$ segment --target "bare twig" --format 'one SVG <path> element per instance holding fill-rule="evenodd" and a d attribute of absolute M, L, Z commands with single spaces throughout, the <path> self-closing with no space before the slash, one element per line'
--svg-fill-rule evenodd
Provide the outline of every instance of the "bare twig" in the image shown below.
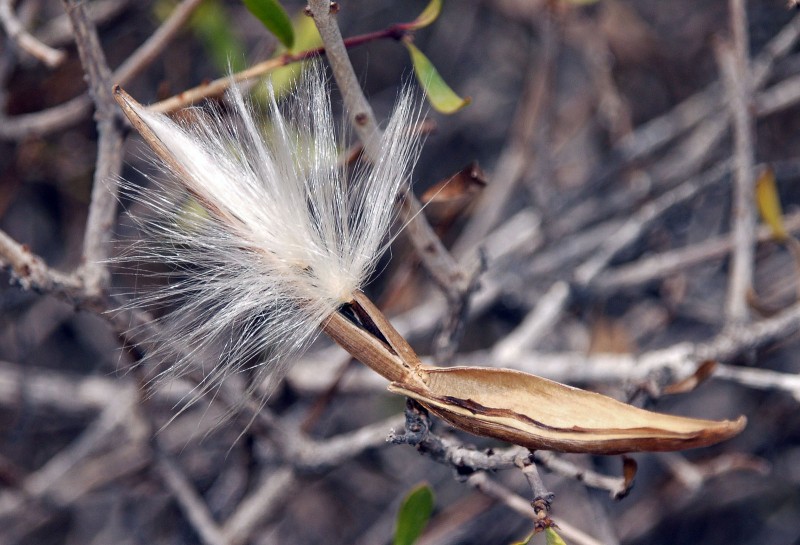
<path fill-rule="evenodd" d="M 67 55 L 63 51 L 54 49 L 39 41 L 26 30 L 22 24 L 17 18 L 12 9 L 11 0 L 0 0 L 0 22 L 3 26 L 7 34 L 17 45 L 22 50 L 26 52 L 49 67 L 54 68 L 63 62 Z"/>
<path fill-rule="evenodd" d="M 550 471 L 557 474 L 583 483 L 587 486 L 598 489 L 608 491 L 613 499 L 618 499 L 626 495 L 630 489 L 631 483 L 626 483 L 625 477 L 613 477 L 606 475 L 600 474 L 594 471 L 580 467 L 566 460 L 562 457 L 557 457 L 554 453 L 546 451 L 536 451 L 533 455 L 535 462 L 546 468 Z"/>
<path fill-rule="evenodd" d="M 752 288 L 754 256 L 755 224 L 756 215 L 755 204 L 754 143 L 753 123 L 751 113 L 752 99 L 752 85 L 749 65 L 747 20 L 744 0 L 730 0 L 731 22 L 733 29 L 733 47 L 719 40 L 716 51 L 723 76 L 734 132 L 734 156 L 735 168 L 732 216 L 734 243 L 726 309 L 727 320 L 738 322 L 746 320 L 748 316 L 747 294 Z"/>
<path fill-rule="evenodd" d="M 68 128 L 86 117 L 91 112 L 92 100 L 88 95 L 80 95 L 60 105 L 34 113 L 18 115 L 10 118 L 0 114 L 0 139 L 19 140 L 35 136 L 42 136 Z M 131 56 L 111 77 L 111 82 L 124 83 L 153 60 L 156 51 L 164 48 L 175 35 L 175 30 L 184 19 L 192 7 L 194 0 L 185 0 L 173 12 L 158 30 L 135 51 Z"/>
<path fill-rule="evenodd" d="M 324 46 L 294 53 L 287 53 L 265 60 L 243 70 L 184 91 L 174 96 L 148 106 L 150 110 L 163 113 L 170 113 L 195 103 L 205 98 L 220 96 L 229 88 L 232 83 L 238 83 L 261 77 L 278 68 L 325 54 Z M 404 36 L 407 32 L 402 24 L 396 24 L 381 30 L 344 39 L 343 42 L 346 48 L 356 47 L 380 39 L 393 39 L 398 40 Z"/>
<path fill-rule="evenodd" d="M 631 288 L 678 273 L 687 271 L 692 266 L 724 257 L 730 252 L 734 244 L 732 233 L 716 236 L 694 245 L 653 255 L 625 265 L 608 270 L 599 276 L 593 285 L 593 289 L 609 294 L 622 290 Z M 800 232 L 800 213 L 793 213 L 784 218 L 785 227 L 788 232 L 796 233 Z M 771 227 L 763 226 L 757 230 L 757 241 L 764 242 L 774 239 Z"/>
<path fill-rule="evenodd" d="M 232 545 L 237 545 L 245 543 L 249 540 L 255 528 L 273 513 L 285 507 L 287 499 L 297 493 L 298 480 L 293 470 L 288 468 L 282 468 L 270 474 L 266 475 L 261 484 L 241 502 L 237 509 L 226 521 L 222 529 L 223 542 Z"/>
<path fill-rule="evenodd" d="M 483 472 L 478 472 L 467 478 L 467 483 L 488 496 L 494 498 L 521 515 L 536 521 L 537 515 L 530 503 L 520 496 L 497 482 L 492 480 Z M 559 529 L 559 534 L 564 537 L 567 542 L 582 545 L 602 545 L 602 543 L 563 520 L 557 517 L 551 517 Z"/>
<path fill-rule="evenodd" d="M 188 20 L 203 0 L 184 0 L 171 12 L 169 16 L 147 40 L 114 71 L 113 77 L 113 83 L 123 85 L 134 77 L 143 69 L 152 63 Z"/>
<path fill-rule="evenodd" d="M 158 447 L 155 466 L 162 478 L 164 483 L 173 496 L 200 539 L 206 545 L 228 545 L 232 542 L 226 538 L 214 520 L 205 502 L 199 495 L 185 474 L 168 455 Z"/>
<path fill-rule="evenodd" d="M 116 105 L 111 92 L 111 75 L 93 23 L 88 16 L 85 5 L 77 0 L 63 0 L 65 9 L 72 23 L 81 60 L 89 82 L 91 96 L 95 104 L 98 133 L 98 152 L 91 200 L 84 239 L 82 273 L 87 293 L 92 296 L 98 296 L 108 281 L 108 272 L 103 262 L 108 257 L 109 243 L 116 216 L 117 194 L 117 179 L 121 171 L 123 138 L 120 129 L 115 125 Z"/>
<path fill-rule="evenodd" d="M 61 293 L 67 298 L 77 298 L 83 294 L 83 285 L 80 279 L 49 268 L 40 257 L 31 252 L 27 246 L 17 242 L 0 229 L 0 264 L 6 267 L 10 267 L 14 276 L 23 288 L 36 290 L 48 293 Z"/>

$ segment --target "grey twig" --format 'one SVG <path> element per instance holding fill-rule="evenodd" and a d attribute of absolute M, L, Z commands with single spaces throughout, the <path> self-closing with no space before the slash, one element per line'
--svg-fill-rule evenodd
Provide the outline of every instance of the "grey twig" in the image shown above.
<path fill-rule="evenodd" d="M 273 513 L 283 507 L 288 497 L 296 493 L 296 488 L 298 484 L 294 470 L 290 468 L 281 468 L 276 471 L 266 475 L 261 484 L 239 504 L 236 510 L 226 521 L 222 529 L 223 542 L 232 545 L 238 545 L 248 542 L 255 528 Z"/>
<path fill-rule="evenodd" d="M 734 134 L 734 180 L 732 222 L 734 242 L 726 308 L 726 316 L 729 321 L 739 322 L 746 320 L 748 316 L 747 294 L 752 289 L 756 214 L 755 205 L 754 148 L 755 141 L 752 116 L 752 86 L 749 62 L 747 20 L 744 0 L 729 0 L 733 33 L 733 46 L 723 41 L 717 42 L 716 53 L 723 77 Z"/>
<path fill-rule="evenodd" d="M 164 483 L 175 499 L 188 520 L 197 533 L 201 541 L 206 545 L 230 545 L 231 543 L 222 532 L 218 525 L 214 520 L 205 502 L 199 495 L 192 484 L 184 473 L 170 457 L 157 446 L 155 466 L 162 478 Z"/>
<path fill-rule="evenodd" d="M 467 483 L 486 495 L 504 504 L 524 517 L 537 521 L 538 516 L 531 504 L 516 493 L 495 481 L 490 479 L 485 472 L 478 472 L 467 478 Z M 569 543 L 580 545 L 603 545 L 599 541 L 557 517 L 552 517 L 552 521 L 557 525 L 559 534 Z"/>
<path fill-rule="evenodd" d="M 23 288 L 49 293 L 61 293 L 68 299 L 77 298 L 83 294 L 83 284 L 80 279 L 72 275 L 67 275 L 48 267 L 44 261 L 26 246 L 17 242 L 0 229 L 0 265 L 10 268 L 14 277 Z"/>
<path fill-rule="evenodd" d="M 610 269 L 601 274 L 594 283 L 592 289 L 608 294 L 631 288 L 681 272 L 686 272 L 691 266 L 725 257 L 730 252 L 734 244 L 732 233 L 726 233 L 693 245 L 668 251 L 641 259 L 628 264 Z M 800 230 L 800 213 L 795 212 L 784 217 L 784 225 L 788 232 L 797 234 Z M 774 236 L 770 227 L 762 225 L 757 232 L 757 242 L 765 242 L 772 240 Z"/>
<path fill-rule="evenodd" d="M 86 117 L 91 110 L 92 100 L 88 95 L 80 95 L 64 103 L 42 111 L 10 117 L 0 114 L 0 139 L 11 140 L 19 140 L 36 136 L 41 136 L 68 128 Z M 109 79 L 114 83 L 123 84 L 154 60 L 156 52 L 163 49 L 175 35 L 177 30 L 185 21 L 195 7 L 196 0 L 184 0 L 171 14 L 158 30 L 129 57 Z"/>
<path fill-rule="evenodd" d="M 89 18 L 85 4 L 77 0 L 63 0 L 65 9 L 72 23 L 79 53 L 88 80 L 91 96 L 95 104 L 95 117 L 98 129 L 98 151 L 91 200 L 84 239 L 82 273 L 87 293 L 97 297 L 108 282 L 108 271 L 103 263 L 108 256 L 109 243 L 116 216 L 117 194 L 117 179 L 121 171 L 123 136 L 115 122 L 117 108 L 111 92 L 112 78 L 93 23 Z"/>
<path fill-rule="evenodd" d="M 54 49 L 41 42 L 29 33 L 15 15 L 11 4 L 11 0 L 0 0 L 0 22 L 7 34 L 16 44 L 20 49 L 26 52 L 49 67 L 54 68 L 63 62 L 67 55 L 63 51 Z"/>

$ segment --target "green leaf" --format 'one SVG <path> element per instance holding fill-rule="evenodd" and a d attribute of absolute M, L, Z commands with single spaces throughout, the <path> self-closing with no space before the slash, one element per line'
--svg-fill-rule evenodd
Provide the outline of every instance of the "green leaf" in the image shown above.
<path fill-rule="evenodd" d="M 441 77 L 436 69 L 427 57 L 412 43 L 404 40 L 404 44 L 409 51 L 417 79 L 424 90 L 432 107 L 443 114 L 453 114 L 471 102 L 470 97 L 462 98 L 453 91 Z"/>
<path fill-rule="evenodd" d="M 285 47 L 291 49 L 294 44 L 294 33 L 291 20 L 281 4 L 275 0 L 243 0 L 244 4 L 251 13 L 258 18 L 267 29 L 274 34 Z"/>
<path fill-rule="evenodd" d="M 295 39 L 293 47 L 288 52 L 294 54 L 300 52 L 314 49 L 322 46 L 322 39 L 312 18 L 307 16 L 301 11 L 292 19 Z M 293 83 L 306 67 L 308 60 L 297 63 L 293 63 L 270 72 L 270 78 L 275 95 L 278 99 L 294 88 Z M 286 52 L 282 47 L 276 54 L 280 55 Z"/>
<path fill-rule="evenodd" d="M 546 545 L 566 545 L 564 541 L 556 532 L 552 527 L 547 527 L 544 531 L 546 539 Z"/>
<path fill-rule="evenodd" d="M 242 43 L 230 29 L 233 27 L 225 7 L 217 0 L 206 0 L 197 7 L 187 25 L 202 44 L 208 57 L 220 72 L 227 73 L 231 70 L 237 71 L 245 68 L 245 49 Z M 179 3 L 175 0 L 157 0 L 153 6 L 153 11 L 156 18 L 161 21 L 166 20 Z"/>
<path fill-rule="evenodd" d="M 410 30 L 414 30 L 425 27 L 433 23 L 439 17 L 442 7 L 442 0 L 431 0 L 424 10 L 419 14 L 415 20 L 403 26 Z"/>
<path fill-rule="evenodd" d="M 413 545 L 418 539 L 428 522 L 433 510 L 434 502 L 434 496 L 432 490 L 426 483 L 422 483 L 410 491 L 403 501 L 398 513 L 393 545 Z"/>
<path fill-rule="evenodd" d="M 777 241 L 785 241 L 788 235 L 784 226 L 782 209 L 776 185 L 774 173 L 771 168 L 766 168 L 761 173 L 758 178 L 756 185 L 756 197 L 760 213 L 763 219 L 771 228 L 773 236 Z"/>
<path fill-rule="evenodd" d="M 189 27 L 195 32 L 217 68 L 225 74 L 230 70 L 237 71 L 243 69 L 245 62 L 245 50 L 243 45 L 231 30 L 232 24 L 226 9 L 218 0 L 202 2 L 189 21 Z"/>

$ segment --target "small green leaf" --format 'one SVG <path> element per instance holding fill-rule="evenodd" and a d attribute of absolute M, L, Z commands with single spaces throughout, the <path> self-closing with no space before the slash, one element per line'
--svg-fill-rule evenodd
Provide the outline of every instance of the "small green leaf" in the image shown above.
<path fill-rule="evenodd" d="M 294 54 L 300 52 L 314 49 L 322 46 L 322 39 L 312 18 L 307 16 L 301 11 L 292 19 L 295 39 L 293 47 L 288 52 Z M 278 99 L 294 88 L 294 82 L 306 67 L 307 61 L 293 63 L 270 72 L 270 78 L 275 95 Z M 276 54 L 280 55 L 287 52 L 282 48 Z"/>
<path fill-rule="evenodd" d="M 437 19 L 440 14 L 442 6 L 442 0 L 431 0 L 424 10 L 419 14 L 415 20 L 403 26 L 410 30 L 416 30 L 427 26 L 433 23 Z"/>
<path fill-rule="evenodd" d="M 408 41 L 403 41 L 409 51 L 417 79 L 424 90 L 433 108 L 442 113 L 449 114 L 454 113 L 470 103 L 470 97 L 462 98 L 453 91 L 441 77 L 436 69 L 427 57 L 412 43 Z"/>
<path fill-rule="evenodd" d="M 760 213 L 764 221 L 771 227 L 773 236 L 777 241 L 784 241 L 787 237 L 787 233 L 783 223 L 783 218 L 782 209 L 776 185 L 774 174 L 771 168 L 765 168 L 759 176 L 756 185 L 756 197 Z"/>
<path fill-rule="evenodd" d="M 413 545 L 418 539 L 428 522 L 433 510 L 434 502 L 434 496 L 432 490 L 426 483 L 422 483 L 410 491 L 403 501 L 398 513 L 393 545 Z"/>
<path fill-rule="evenodd" d="M 547 527 L 544 531 L 546 539 L 546 545 L 566 545 L 564 541 L 555 531 L 552 527 Z"/>
<path fill-rule="evenodd" d="M 291 20 L 281 4 L 275 0 L 243 0 L 244 4 L 251 13 L 258 18 L 267 29 L 274 34 L 285 47 L 292 49 L 294 42 L 294 33 Z"/>
<path fill-rule="evenodd" d="M 236 35 L 231 31 L 232 23 L 226 8 L 221 2 L 215 0 L 203 2 L 195 11 L 189 22 L 189 26 L 196 34 L 203 44 L 210 57 L 221 72 L 226 73 L 230 70 L 236 71 L 243 69 L 245 64 L 245 48 Z"/>

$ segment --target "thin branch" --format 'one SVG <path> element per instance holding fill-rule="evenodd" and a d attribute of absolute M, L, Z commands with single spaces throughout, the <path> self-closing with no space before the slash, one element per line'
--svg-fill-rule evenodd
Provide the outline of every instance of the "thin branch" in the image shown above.
<path fill-rule="evenodd" d="M 752 114 L 752 85 L 749 65 L 747 20 L 744 0 L 730 0 L 731 24 L 733 31 L 733 46 L 719 40 L 715 49 L 722 73 L 734 132 L 734 181 L 732 217 L 734 242 L 726 308 L 726 317 L 729 321 L 742 322 L 748 318 L 747 294 L 752 290 L 756 215 L 755 202 L 754 146 L 755 142 Z"/>
<path fill-rule="evenodd" d="M 292 496 L 296 494 L 299 483 L 294 471 L 289 468 L 281 468 L 265 477 L 261 484 L 241 502 L 234 513 L 226 520 L 221 533 L 225 543 L 232 545 L 238 545 L 248 542 L 255 528 L 269 518 L 271 514 L 285 507 L 287 500 Z"/>
<path fill-rule="evenodd" d="M 84 94 L 76 97 L 62 104 L 42 111 L 10 117 L 0 116 L 0 139 L 13 140 L 20 140 L 36 136 L 42 136 L 68 128 L 83 119 L 91 112 L 92 102 L 89 96 Z M 124 83 L 132 76 L 154 60 L 153 52 L 164 48 L 175 35 L 174 29 L 179 21 L 185 17 L 188 6 L 194 0 L 184 0 L 184 3 L 178 6 L 161 26 L 171 30 L 157 29 L 110 78 L 114 82 Z"/>
<path fill-rule="evenodd" d="M 231 541 L 226 538 L 213 518 L 205 502 L 199 495 L 192 484 L 184 473 L 168 455 L 159 448 L 156 448 L 156 458 L 155 467 L 163 479 L 164 483 L 173 496 L 200 539 L 206 545 L 230 545 Z"/>
<path fill-rule="evenodd" d="M 0 22 L 9 37 L 18 47 L 49 67 L 54 68 L 61 64 L 65 60 L 66 55 L 63 51 L 51 48 L 38 40 L 28 32 L 17 18 L 12 9 L 11 0 L 0 0 Z"/>
<path fill-rule="evenodd" d="M 229 88 L 232 83 L 239 83 L 263 76 L 270 72 L 293 63 L 299 62 L 325 54 L 325 47 L 318 47 L 292 54 L 288 53 L 260 62 L 246 69 L 181 92 L 174 96 L 148 106 L 151 111 L 163 113 L 171 113 L 207 98 L 220 96 Z M 349 49 L 377 40 L 388 38 L 398 40 L 405 36 L 408 31 L 400 24 L 388 27 L 382 30 L 351 37 L 343 40 L 345 47 Z"/>
<path fill-rule="evenodd" d="M 114 83 L 123 85 L 137 75 L 146 67 L 151 64 L 171 41 L 188 20 L 203 0 L 184 0 L 175 7 L 168 17 L 149 38 L 114 71 L 112 78 Z"/>
<path fill-rule="evenodd" d="M 601 474 L 591 470 L 577 466 L 571 462 L 548 451 L 536 451 L 533 455 L 535 462 L 546 468 L 550 471 L 561 476 L 584 483 L 586 486 L 602 490 L 608 491 L 613 499 L 618 499 L 624 497 L 630 490 L 632 483 L 627 483 L 624 477 L 613 477 Z"/>
<path fill-rule="evenodd" d="M 668 251 L 637 260 L 631 263 L 608 270 L 599 276 L 593 284 L 592 289 L 609 295 L 619 291 L 636 287 L 649 282 L 684 272 L 696 265 L 724 257 L 729 254 L 734 244 L 732 233 L 726 233 L 693 245 Z M 800 212 L 796 212 L 784 217 L 784 225 L 788 232 L 797 234 L 800 230 Z M 757 241 L 762 243 L 773 240 L 774 236 L 770 226 L 761 226 L 757 232 Z"/>
<path fill-rule="evenodd" d="M 93 23 L 89 18 L 85 4 L 77 0 L 62 0 L 75 32 L 76 43 L 89 84 L 90 94 L 95 104 L 95 117 L 98 129 L 98 150 L 92 192 L 83 245 L 83 260 L 81 273 L 89 296 L 98 296 L 109 280 L 108 272 L 103 262 L 107 259 L 111 235 L 116 218 L 117 196 L 117 179 L 121 173 L 123 136 L 115 122 L 117 108 L 111 92 L 112 78 Z"/>
<path fill-rule="evenodd" d="M 361 88 L 350 60 L 331 6 L 331 2 L 327 0 L 310 0 L 309 7 L 324 44 L 326 56 L 330 64 L 352 125 L 363 145 L 367 157 L 376 162 L 379 158 L 379 145 L 381 131 L 377 124 L 374 113 Z M 457 300 L 468 288 L 469 279 L 446 249 L 421 212 L 421 204 L 407 185 L 405 189 L 400 191 L 403 196 L 402 219 L 406 226 L 405 230 L 428 272 L 448 298 Z"/>
<path fill-rule="evenodd" d="M 526 518 L 531 518 L 535 523 L 537 515 L 530 503 L 520 496 L 504 486 L 492 480 L 483 472 L 478 472 L 467 478 L 467 483 L 484 494 L 497 500 Z M 551 517 L 558 528 L 559 534 L 569 543 L 577 545 L 603 545 L 600 541 L 585 533 L 558 517 Z"/>
<path fill-rule="evenodd" d="M 24 289 L 30 289 L 42 292 L 61 294 L 68 299 L 76 299 L 83 296 L 83 284 L 80 279 L 72 275 L 67 275 L 48 267 L 42 259 L 30 251 L 27 245 L 18 243 L 3 231 L 0 229 L 0 265 L 10 268 L 14 277 Z"/>

